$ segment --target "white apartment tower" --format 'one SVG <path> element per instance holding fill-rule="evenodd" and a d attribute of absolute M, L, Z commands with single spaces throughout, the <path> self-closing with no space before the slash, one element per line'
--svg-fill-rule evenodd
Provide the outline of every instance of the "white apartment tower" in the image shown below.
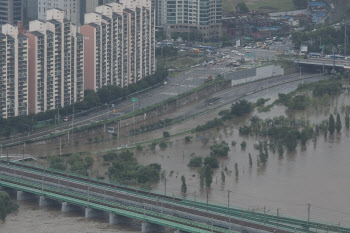
<path fill-rule="evenodd" d="M 28 89 L 27 73 L 28 63 L 28 48 L 27 37 L 19 33 L 18 27 L 11 24 L 6 24 L 2 26 L 0 37 L 0 117 L 5 118 L 23 115 L 27 115 L 28 111 L 28 97 L 27 99 Z"/>
<path fill-rule="evenodd" d="M 107 85 L 116 85 L 124 88 L 130 84 L 135 83 L 148 76 L 153 74 L 155 70 L 155 20 L 154 13 L 151 8 L 151 0 L 120 0 L 119 3 L 111 3 L 97 7 L 95 12 L 85 14 L 85 24 L 80 27 L 80 32 L 84 35 L 85 71 L 85 79 L 84 81 L 85 89 L 97 90 Z"/>
<path fill-rule="evenodd" d="M 36 113 L 43 112 L 75 103 L 83 100 L 84 96 L 83 82 L 84 76 L 84 56 L 83 45 L 84 43 L 83 36 L 78 33 L 77 26 L 66 19 L 64 11 L 56 9 L 51 9 L 46 12 L 46 21 L 38 20 L 31 21 L 29 24 L 29 31 L 25 34 L 28 38 L 29 50 L 28 70 L 29 92 L 29 113 Z"/>
<path fill-rule="evenodd" d="M 221 38 L 222 34 L 222 0 L 190 0 L 184 1 L 170 0 L 166 0 L 166 29 L 168 33 L 177 32 L 188 32 L 197 31 L 201 32 L 205 39 L 217 39 Z"/>
<path fill-rule="evenodd" d="M 73 24 L 80 24 L 80 14 L 81 0 L 38 0 L 38 19 L 41 20 L 46 20 L 47 16 L 47 11 L 54 8 L 64 11 L 65 15 L 65 16 L 68 20 L 72 21 Z"/>

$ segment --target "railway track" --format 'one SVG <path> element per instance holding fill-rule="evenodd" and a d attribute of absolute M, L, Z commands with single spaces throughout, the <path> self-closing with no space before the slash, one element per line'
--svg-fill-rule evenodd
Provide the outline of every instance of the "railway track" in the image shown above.
<path fill-rule="evenodd" d="M 17 171 L 16 174 L 20 174 L 23 165 L 23 175 L 35 176 L 32 178 L 39 179 L 45 174 L 45 180 L 55 183 L 59 183 L 63 185 L 72 185 L 86 191 L 90 186 L 92 191 L 102 194 L 111 195 L 118 195 L 118 198 L 123 198 L 127 200 L 136 198 L 139 202 L 143 202 L 157 206 L 161 201 L 164 207 L 171 208 L 200 216 L 207 217 L 223 221 L 231 221 L 231 223 L 263 230 L 270 232 L 316 232 L 322 230 L 329 232 L 339 232 L 350 233 L 350 228 L 343 227 L 316 222 L 312 222 L 284 217 L 270 215 L 266 215 L 262 213 L 252 212 L 234 208 L 229 208 L 216 205 L 207 205 L 201 202 L 195 202 L 179 198 L 175 198 L 168 196 L 126 186 L 113 184 L 105 181 L 97 180 L 69 173 L 64 173 L 60 171 L 14 162 L 8 162 L 5 160 L 0 160 L 2 168 L 7 167 L 8 171 Z M 187 208 L 193 208 L 197 211 L 190 210 Z"/>
<path fill-rule="evenodd" d="M 266 231 L 274 231 L 278 227 L 284 227 L 287 231 L 312 232 L 311 229 L 315 232 L 322 230 L 329 232 L 339 232 L 350 233 L 350 229 L 345 227 L 335 226 L 317 222 L 312 222 L 284 217 L 264 214 L 257 212 L 252 212 L 235 208 L 229 208 L 221 206 L 207 204 L 200 202 L 196 202 L 179 198 L 176 198 L 140 189 L 116 184 L 94 179 L 70 173 L 64 173 L 60 171 L 37 166 L 33 166 L 16 162 L 7 161 L 3 159 L 0 162 L 4 165 L 11 166 L 18 169 L 27 169 L 31 171 L 56 176 L 60 179 L 71 179 L 83 183 L 81 188 L 85 189 L 89 186 L 94 185 L 98 186 L 104 190 L 108 189 L 113 191 L 117 190 L 122 191 L 126 197 L 131 194 L 140 200 L 145 199 L 156 201 L 156 205 L 160 201 L 166 204 L 175 205 L 179 205 L 198 209 L 206 212 L 210 211 L 220 215 L 224 215 L 245 221 L 253 221 L 258 223 L 261 229 L 261 224 L 265 230 L 266 225 L 271 227 Z M 240 222 L 236 223 L 246 226 Z"/>
<path fill-rule="evenodd" d="M 109 196 L 113 198 L 137 202 L 165 208 L 210 219 L 226 222 L 269 232 L 274 232 L 287 233 L 296 231 L 301 232 L 306 232 L 304 228 L 296 228 L 282 222 L 278 223 L 265 218 L 266 225 L 259 223 L 264 219 L 259 216 L 255 217 L 249 213 L 241 210 L 239 213 L 222 208 L 220 212 L 217 211 L 213 212 L 213 205 L 203 206 L 203 203 L 195 203 L 176 198 L 174 199 L 168 196 L 146 192 L 146 191 L 130 188 L 126 191 L 117 186 L 115 187 L 105 182 L 96 181 L 90 180 L 90 184 L 85 181 L 87 180 L 74 180 L 71 175 L 67 176 L 62 176 L 54 177 L 58 174 L 46 173 L 37 173 L 34 171 L 27 171 L 28 167 L 32 167 L 27 165 L 23 165 L 23 171 L 19 164 L 10 162 L 11 163 L 6 165 L 3 160 L 0 167 L 2 171 L 8 174 L 14 174 L 17 176 L 22 176 L 26 178 L 30 178 L 41 182 L 43 181 L 85 191 L 89 190 L 91 192 Z M 105 186 L 101 186 L 101 183 L 106 184 Z M 135 191 L 132 193 L 129 191 L 131 190 Z M 11 167 L 15 164 L 18 166 Z"/>

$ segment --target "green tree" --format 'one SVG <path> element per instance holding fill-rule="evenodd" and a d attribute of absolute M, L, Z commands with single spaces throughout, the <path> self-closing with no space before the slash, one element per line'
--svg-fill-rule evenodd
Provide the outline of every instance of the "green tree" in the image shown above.
<path fill-rule="evenodd" d="M 340 114 L 338 113 L 337 115 L 335 127 L 338 133 L 340 133 L 342 126 L 341 119 L 340 118 Z"/>
<path fill-rule="evenodd" d="M 233 114 L 235 116 L 243 116 L 251 112 L 252 110 L 252 104 L 248 101 L 245 99 L 241 99 L 237 101 L 235 102 L 237 103 L 232 104 L 231 109 L 231 114 Z"/>
<path fill-rule="evenodd" d="M 191 158 L 190 162 L 188 164 L 189 167 L 200 167 L 202 166 L 202 162 L 203 162 L 201 157 L 193 157 L 195 158 Z"/>
<path fill-rule="evenodd" d="M 278 143 L 278 144 L 277 148 L 279 156 L 283 156 L 284 152 L 283 144 L 282 143 Z"/>
<path fill-rule="evenodd" d="M 184 194 L 188 193 L 187 192 L 187 188 L 186 181 L 184 176 L 181 176 L 182 185 L 181 186 L 181 192 Z"/>
<path fill-rule="evenodd" d="M 244 3 L 246 2 L 239 2 L 236 7 L 236 10 L 240 12 L 245 14 L 249 12 L 249 10 L 246 4 Z"/>
<path fill-rule="evenodd" d="M 246 149 L 247 144 L 244 140 L 240 145 L 241 145 L 241 149 L 244 150 Z"/>
<path fill-rule="evenodd" d="M 0 217 L 2 221 L 4 221 L 7 215 L 13 211 L 17 210 L 18 209 L 18 205 L 14 203 L 11 202 L 10 199 L 9 195 L 6 192 L 0 191 Z"/>
<path fill-rule="evenodd" d="M 294 6 L 298 9 L 303 9 L 307 8 L 308 0 L 293 0 Z"/>
<path fill-rule="evenodd" d="M 66 168 L 65 164 L 64 159 L 58 156 L 51 156 L 53 157 L 49 157 L 50 164 L 50 168 L 56 169 L 64 171 L 66 170 Z"/>
<path fill-rule="evenodd" d="M 166 131 L 163 132 L 163 137 L 166 138 L 170 137 L 170 133 Z"/>
<path fill-rule="evenodd" d="M 228 145 L 225 141 L 223 141 L 219 144 L 217 144 L 217 143 L 210 146 L 210 151 L 211 149 L 210 155 L 213 156 L 218 156 L 222 157 L 227 156 L 229 151 L 230 151 L 230 149 Z"/>
<path fill-rule="evenodd" d="M 205 166 L 204 167 L 200 169 L 199 174 L 200 172 L 200 184 L 203 189 L 204 185 L 205 183 L 205 186 L 209 188 L 211 186 L 213 177 L 212 178 L 213 172 L 209 165 L 207 165 Z"/>
<path fill-rule="evenodd" d="M 225 183 L 225 175 L 224 171 L 221 171 L 221 179 L 222 183 Z"/>
<path fill-rule="evenodd" d="M 253 163 L 252 158 L 250 152 L 249 154 L 249 166 L 252 167 Z"/>
<path fill-rule="evenodd" d="M 159 144 L 159 146 L 162 150 L 163 149 L 167 148 L 168 144 L 167 146 L 167 142 L 163 141 L 162 140 Z"/>
<path fill-rule="evenodd" d="M 345 124 L 347 129 L 349 129 L 350 125 L 350 120 L 349 113 L 346 113 L 345 120 Z"/>
<path fill-rule="evenodd" d="M 211 168 L 217 168 L 219 167 L 219 163 L 216 157 L 206 157 L 204 160 L 204 166 L 208 165 Z"/>
<path fill-rule="evenodd" d="M 335 130 L 335 123 L 334 116 L 331 114 L 330 114 L 328 126 L 328 132 L 329 130 L 330 134 L 334 134 Z"/>
<path fill-rule="evenodd" d="M 234 167 L 235 169 L 235 174 L 236 178 L 239 176 L 238 163 L 235 163 Z"/>

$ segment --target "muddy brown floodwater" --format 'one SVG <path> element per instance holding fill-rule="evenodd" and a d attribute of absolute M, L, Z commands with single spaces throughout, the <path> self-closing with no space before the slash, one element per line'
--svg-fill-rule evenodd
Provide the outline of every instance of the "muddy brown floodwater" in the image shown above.
<path fill-rule="evenodd" d="M 242 137 L 238 135 L 238 129 L 247 119 L 240 119 L 233 123 L 231 127 L 219 130 L 196 134 L 192 143 L 184 143 L 184 135 L 172 141 L 167 149 L 161 151 L 157 146 L 157 151 L 153 152 L 148 149 L 143 152 L 137 154 L 137 159 L 143 164 L 158 162 L 166 172 L 167 182 L 167 193 L 171 195 L 180 195 L 181 185 L 181 176 L 185 175 L 188 188 L 188 198 L 194 199 L 194 194 L 199 195 L 202 200 L 206 200 L 206 190 L 200 190 L 198 171 L 190 168 L 186 165 L 193 156 L 205 157 L 210 155 L 209 146 L 215 141 L 219 142 L 224 140 L 230 144 L 231 149 L 227 158 L 220 158 L 220 168 L 215 169 L 212 186 L 209 191 L 209 201 L 217 202 L 227 205 L 228 199 L 228 191 L 230 191 L 230 205 L 255 210 L 262 210 L 265 205 L 271 214 L 275 214 L 278 207 L 281 214 L 307 219 L 307 203 L 311 203 L 311 219 L 336 224 L 350 225 L 350 152 L 349 130 L 344 127 L 344 111 L 341 115 L 343 126 L 342 133 L 327 137 L 319 136 L 316 144 L 310 139 L 305 147 L 298 146 L 295 152 L 286 152 L 282 158 L 271 152 L 266 166 L 257 167 L 257 159 L 258 151 L 254 149 L 254 144 L 260 139 L 255 137 Z M 302 112 L 287 112 L 283 106 L 277 106 L 267 113 L 255 113 L 262 119 L 282 115 L 307 119 L 313 124 L 329 118 L 330 113 L 341 112 L 342 106 L 350 105 L 350 95 L 341 95 L 338 99 L 331 100 L 331 107 L 312 107 Z M 233 173 L 226 175 L 225 183 L 221 183 L 221 172 L 225 166 Z M 154 189 L 161 192 L 165 190 L 165 183 L 163 179 Z M 235 178 L 234 163 L 238 163 L 239 177 Z M 248 153 L 253 156 L 253 168 L 249 167 Z M 247 147 L 243 152 L 239 144 L 243 141 L 247 141 Z M 209 143 L 205 145 L 200 138 L 209 138 Z M 231 141 L 237 141 L 237 146 L 231 146 Z"/>
<path fill-rule="evenodd" d="M 283 158 L 270 152 L 268 161 L 265 166 L 257 167 L 257 159 L 258 151 L 254 149 L 254 144 L 260 139 L 255 137 L 242 137 L 238 135 L 238 129 L 247 119 L 237 119 L 227 129 L 213 130 L 196 134 L 187 134 L 193 136 L 193 142 L 185 144 L 184 139 L 185 135 L 172 138 L 167 149 L 161 151 L 158 146 L 155 151 L 151 151 L 147 144 L 141 152 L 135 152 L 135 156 L 141 164 L 159 163 L 166 172 L 167 183 L 167 194 L 179 196 L 181 188 L 181 175 L 185 176 L 188 189 L 187 198 L 193 199 L 196 193 L 196 200 L 206 201 L 206 189 L 201 190 L 199 184 L 199 177 L 196 169 L 191 169 L 186 165 L 193 156 L 207 157 L 210 153 L 209 146 L 215 141 L 225 140 L 230 144 L 230 152 L 228 158 L 220 158 L 220 168 L 215 169 L 212 187 L 208 190 L 210 202 L 219 203 L 227 206 L 228 198 L 228 192 L 230 191 L 229 205 L 253 210 L 262 210 L 265 206 L 270 214 L 275 214 L 278 207 L 280 214 L 307 220 L 307 204 L 311 203 L 311 219 L 335 224 L 350 225 L 350 147 L 349 130 L 345 129 L 343 107 L 350 104 L 350 95 L 343 94 L 330 101 L 330 105 L 322 107 L 314 105 L 305 111 L 299 112 L 287 112 L 284 107 L 276 106 L 266 113 L 253 113 L 264 119 L 282 115 L 299 118 L 307 119 L 312 123 L 317 123 L 328 118 L 330 113 L 340 112 L 343 125 L 342 132 L 326 138 L 322 135 L 318 137 L 316 144 L 310 139 L 305 147 L 298 146 L 295 152 L 285 152 Z M 80 215 L 65 215 L 56 210 L 38 209 L 37 205 L 31 204 L 21 204 L 19 213 L 10 215 L 5 223 L 0 226 L 0 232 L 32 233 L 43 232 L 139 232 L 138 226 L 122 227 L 112 227 L 101 220 L 86 220 Z M 131 138 L 130 141 L 160 137 L 163 131 L 174 133 L 193 128 L 217 116 L 217 112 L 230 106 L 226 106 L 204 115 L 187 121 L 180 125 L 173 126 L 143 135 Z M 287 93 L 294 89 L 296 85 L 275 89 L 271 87 L 270 92 L 256 93 L 246 98 L 253 102 L 262 97 L 271 97 L 270 103 L 277 98 L 277 93 L 282 92 Z M 114 141 L 92 145 L 82 145 L 85 151 L 94 151 L 119 146 Z M 100 176 L 108 169 L 99 158 L 94 168 Z M 153 190 L 164 193 L 165 187 L 164 178 L 158 184 L 153 185 Z M 226 166 L 233 173 L 226 174 L 225 184 L 221 182 L 221 170 Z M 234 163 L 238 163 L 239 177 L 235 178 Z M 253 168 L 249 167 L 248 153 L 253 156 Z M 247 147 L 243 152 L 239 144 L 243 141 L 247 141 Z M 202 143 L 204 137 L 209 140 L 207 144 Z M 237 141 L 236 147 L 231 145 L 231 141 Z"/>

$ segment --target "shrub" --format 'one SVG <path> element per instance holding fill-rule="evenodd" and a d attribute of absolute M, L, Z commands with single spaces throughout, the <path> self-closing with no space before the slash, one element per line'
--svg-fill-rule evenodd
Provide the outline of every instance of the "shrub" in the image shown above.
<path fill-rule="evenodd" d="M 189 167 L 201 167 L 203 162 L 201 157 L 193 157 L 195 158 L 191 158 L 190 162 L 188 164 Z"/>
<path fill-rule="evenodd" d="M 204 160 L 204 166 L 208 165 L 211 168 L 217 168 L 219 167 L 219 163 L 216 157 L 206 157 Z"/>

